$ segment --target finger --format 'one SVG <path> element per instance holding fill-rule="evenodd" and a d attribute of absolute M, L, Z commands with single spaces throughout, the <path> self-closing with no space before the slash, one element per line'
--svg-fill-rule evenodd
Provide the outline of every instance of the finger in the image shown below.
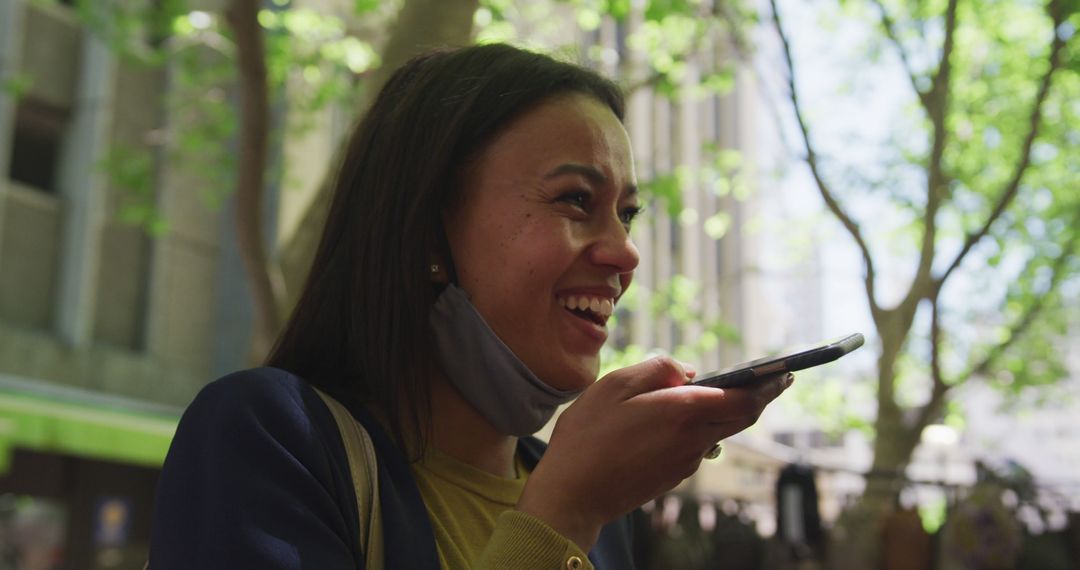
<path fill-rule="evenodd" d="M 786 390 L 794 382 L 794 375 L 791 373 L 784 373 L 769 377 L 752 390 L 756 396 L 762 403 L 762 407 L 771 402 Z"/>
<path fill-rule="evenodd" d="M 702 436 L 700 442 L 699 449 L 705 450 L 715 444 L 720 443 L 724 440 L 747 429 L 756 423 L 756 417 L 745 417 L 710 424 L 708 430 L 702 430 Z"/>
<path fill-rule="evenodd" d="M 780 374 L 769 377 L 753 386 L 723 389 L 689 386 L 678 390 L 694 390 L 693 398 L 686 398 L 692 405 L 696 418 L 705 420 L 718 426 L 728 424 L 735 426 L 741 431 L 756 421 L 766 406 L 774 400 L 790 386 L 793 381 L 793 376 L 789 374 Z"/>
<path fill-rule="evenodd" d="M 611 372 L 601 380 L 617 386 L 623 391 L 625 399 L 641 394 L 665 388 L 685 385 L 688 378 L 687 372 L 682 364 L 667 356 L 658 356 L 628 367 Z"/>

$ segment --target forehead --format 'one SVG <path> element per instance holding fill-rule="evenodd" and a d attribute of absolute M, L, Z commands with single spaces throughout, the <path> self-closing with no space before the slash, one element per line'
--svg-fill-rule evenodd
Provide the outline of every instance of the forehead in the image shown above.
<path fill-rule="evenodd" d="M 620 186 L 634 184 L 634 170 L 629 138 L 623 126 L 610 108 L 590 96 L 579 94 L 566 94 L 547 100 L 512 120 L 475 160 L 473 175 L 497 175 L 501 177 L 539 177 L 566 163 L 588 165 L 600 170 L 609 179 Z"/>

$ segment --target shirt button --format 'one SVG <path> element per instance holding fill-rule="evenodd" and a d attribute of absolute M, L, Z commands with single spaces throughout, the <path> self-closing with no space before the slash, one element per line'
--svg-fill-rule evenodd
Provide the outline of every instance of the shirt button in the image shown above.
<path fill-rule="evenodd" d="M 572 556 L 566 561 L 566 566 L 567 570 L 579 570 L 583 567 L 583 563 L 580 557 L 576 556 Z"/>

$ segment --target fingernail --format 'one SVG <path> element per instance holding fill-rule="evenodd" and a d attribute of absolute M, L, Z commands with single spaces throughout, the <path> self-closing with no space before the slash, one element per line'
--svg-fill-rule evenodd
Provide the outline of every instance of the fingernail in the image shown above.
<path fill-rule="evenodd" d="M 793 373 L 787 373 L 786 377 L 785 378 L 785 386 L 784 384 L 785 389 L 793 384 L 795 378 Z"/>

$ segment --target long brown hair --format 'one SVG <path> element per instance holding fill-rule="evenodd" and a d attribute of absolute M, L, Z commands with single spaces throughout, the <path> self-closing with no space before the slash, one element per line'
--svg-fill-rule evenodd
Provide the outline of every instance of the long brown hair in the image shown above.
<path fill-rule="evenodd" d="M 597 98 L 623 120 L 625 103 L 619 87 L 592 71 L 539 54 L 505 45 L 492 44 L 433 52 L 415 58 L 394 73 L 352 135 L 337 180 L 326 225 L 301 297 L 266 364 L 287 370 L 338 397 L 376 408 L 388 421 L 391 434 L 401 447 L 407 445 L 406 433 L 422 434 L 423 418 L 430 414 L 429 379 L 439 365 L 427 318 L 437 292 L 431 284 L 429 267 L 434 251 L 448 259 L 440 213 L 457 198 L 459 172 L 510 120 L 546 99 L 561 93 L 578 92 Z"/>

